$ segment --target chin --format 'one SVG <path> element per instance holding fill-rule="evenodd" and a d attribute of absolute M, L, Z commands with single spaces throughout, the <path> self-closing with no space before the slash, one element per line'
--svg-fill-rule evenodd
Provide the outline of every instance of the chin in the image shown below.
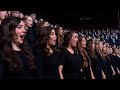
<path fill-rule="evenodd" d="M 20 41 L 19 44 L 23 44 L 23 41 Z"/>

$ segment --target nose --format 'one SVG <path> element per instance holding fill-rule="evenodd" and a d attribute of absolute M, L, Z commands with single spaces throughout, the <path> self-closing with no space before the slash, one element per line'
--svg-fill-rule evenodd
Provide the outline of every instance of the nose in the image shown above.
<path fill-rule="evenodd" d="M 23 29 L 24 34 L 25 33 L 27 32 L 27 31 L 25 27 Z"/>
<path fill-rule="evenodd" d="M 77 43 L 78 42 L 78 38 L 76 38 Z"/>
<path fill-rule="evenodd" d="M 55 38 L 57 38 L 56 34 L 55 33 Z"/>

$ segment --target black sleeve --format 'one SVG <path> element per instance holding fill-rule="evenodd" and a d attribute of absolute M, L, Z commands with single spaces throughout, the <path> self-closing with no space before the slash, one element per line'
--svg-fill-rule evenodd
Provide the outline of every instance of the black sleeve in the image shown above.
<path fill-rule="evenodd" d="M 114 68 L 116 75 L 118 73 L 117 70 L 117 68 L 114 56 L 110 56 L 111 64 L 113 66 L 113 70 Z"/>
<path fill-rule="evenodd" d="M 64 65 L 65 63 L 65 49 L 61 49 L 60 51 L 59 58 L 59 65 Z"/>
<path fill-rule="evenodd" d="M 37 77 L 36 75 L 37 79 L 42 79 L 43 69 L 43 56 L 42 51 L 38 48 L 37 47 L 34 51 L 35 60 L 36 68 L 36 73 Z"/>
<path fill-rule="evenodd" d="M 3 72 L 4 74 L 3 65 L 4 67 L 2 60 L 0 60 L 0 80 L 4 79 L 3 78 Z"/>

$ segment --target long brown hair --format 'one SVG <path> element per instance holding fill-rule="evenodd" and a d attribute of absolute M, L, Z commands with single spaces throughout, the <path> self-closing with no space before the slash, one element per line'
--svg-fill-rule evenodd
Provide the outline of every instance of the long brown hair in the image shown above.
<path fill-rule="evenodd" d="M 83 36 L 79 36 L 78 47 L 79 50 L 83 58 L 83 63 L 82 67 L 85 68 L 87 68 L 90 64 L 91 66 L 91 61 L 86 51 L 86 48 L 82 48 L 80 42 L 81 44 L 82 39 L 86 37 Z"/>
<path fill-rule="evenodd" d="M 100 40 L 96 40 L 95 43 L 95 51 L 100 55 L 103 60 L 105 59 L 104 53 L 103 52 L 99 47 L 99 45 L 101 41 Z"/>
<path fill-rule="evenodd" d="M 68 47 L 69 43 L 69 42 L 71 39 L 74 33 L 78 33 L 77 32 L 73 30 L 74 31 L 70 31 L 66 33 L 65 32 L 64 38 L 63 47 L 66 48 Z M 73 47 L 75 48 L 71 48 L 73 49 L 75 53 L 78 53 L 78 51 L 77 47 Z"/>
<path fill-rule="evenodd" d="M 43 27 L 41 31 L 41 28 L 37 30 L 38 34 L 37 35 L 37 41 L 35 45 L 36 48 L 40 47 L 44 54 L 48 56 L 52 54 L 48 51 L 51 49 L 47 48 L 47 43 L 50 37 L 50 35 L 52 31 L 53 29 L 54 31 L 54 28 L 49 26 L 45 26 L 47 27 Z M 50 47 L 52 48 L 54 52 L 58 52 L 59 50 L 54 46 Z"/>
<path fill-rule="evenodd" d="M 63 35 L 60 35 L 59 30 L 63 27 L 57 26 L 55 29 L 57 37 L 57 40 L 58 48 L 61 47 L 62 47 L 63 41 Z"/>
<path fill-rule="evenodd" d="M 94 39 L 91 39 L 87 41 L 86 49 L 89 53 L 91 57 L 91 58 L 95 58 L 95 49 L 92 48 L 92 44 L 94 43 Z"/>
<path fill-rule="evenodd" d="M 22 68 L 23 65 L 22 65 L 21 61 L 20 61 L 18 56 L 16 56 L 15 52 L 12 48 L 12 43 L 14 40 L 14 35 L 16 35 L 15 30 L 16 28 L 22 20 L 20 18 L 16 17 L 13 17 L 11 16 L 6 18 L 2 21 L 1 26 L 1 30 L 3 31 L 2 36 L 3 37 L 1 41 L 2 41 L 3 46 L 2 53 L 2 57 L 3 57 L 5 61 L 7 61 L 10 67 L 10 70 L 13 71 L 13 70 L 18 71 Z M 34 60 L 33 62 L 34 57 L 31 50 L 28 46 L 25 40 L 23 43 L 23 44 L 20 45 L 21 50 L 25 55 L 28 59 L 28 67 L 30 70 L 35 69 Z"/>

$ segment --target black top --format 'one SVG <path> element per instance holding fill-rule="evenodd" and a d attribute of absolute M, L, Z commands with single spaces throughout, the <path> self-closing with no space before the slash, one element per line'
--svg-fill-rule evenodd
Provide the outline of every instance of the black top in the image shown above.
<path fill-rule="evenodd" d="M 33 51 L 35 58 L 36 72 L 37 70 L 36 75 L 36 79 L 43 79 L 43 55 L 41 49 L 39 47 L 35 47 Z"/>
<path fill-rule="evenodd" d="M 95 77 L 95 79 L 102 79 L 102 68 L 100 59 L 96 54 L 94 58 L 92 58 L 91 54 L 90 56 L 90 51 L 88 54 L 91 60 L 91 66 L 93 73 Z"/>
<path fill-rule="evenodd" d="M 59 54 L 54 52 L 52 52 L 54 53 L 49 56 L 43 54 L 43 78 L 46 79 L 60 79 L 59 70 L 58 71 L 59 63 Z"/>
<path fill-rule="evenodd" d="M 80 54 L 79 53 L 77 54 L 78 53 L 72 54 L 65 48 L 61 50 L 61 52 L 60 57 L 61 55 L 60 59 L 61 57 L 60 64 L 63 65 L 63 75 L 64 79 L 82 79 L 81 72 L 80 71 L 82 67 L 82 58 Z"/>
<path fill-rule="evenodd" d="M 120 70 L 120 57 L 116 56 L 115 55 L 116 59 L 116 63 L 119 70 Z"/>
<path fill-rule="evenodd" d="M 31 27 L 29 28 L 28 28 L 25 38 L 27 41 L 28 44 L 32 49 L 36 41 L 36 29 L 32 27 Z"/>
<path fill-rule="evenodd" d="M 107 75 L 106 76 L 107 79 L 112 79 L 112 75 L 113 77 L 112 72 L 113 74 L 111 66 L 111 64 L 112 66 L 111 61 L 107 56 L 105 62 Z"/>
<path fill-rule="evenodd" d="M 7 61 L 5 61 L 4 56 L 1 60 L 0 65 L 0 79 L 1 79 L 10 80 L 8 79 L 15 80 L 25 80 L 23 79 L 28 80 L 34 79 L 34 71 L 33 70 L 31 71 L 28 67 L 28 60 L 26 56 L 27 55 L 25 55 L 20 51 L 15 51 L 16 57 L 17 55 L 19 59 L 23 66 L 19 71 L 11 71 L 9 65 Z"/>
<path fill-rule="evenodd" d="M 109 54 L 109 55 L 111 62 L 112 65 L 116 75 L 117 74 L 118 74 L 117 68 L 117 64 L 115 58 L 115 56 L 111 54 Z"/>

